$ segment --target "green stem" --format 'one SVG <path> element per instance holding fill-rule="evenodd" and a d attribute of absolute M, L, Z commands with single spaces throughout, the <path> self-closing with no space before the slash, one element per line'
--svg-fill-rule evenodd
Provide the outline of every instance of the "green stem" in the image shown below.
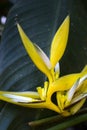
<path fill-rule="evenodd" d="M 59 119 L 59 122 L 62 118 L 63 120 L 63 117 L 59 115 L 55 116 L 49 117 L 48 118 L 42 119 L 35 121 L 29 122 L 30 127 L 31 126 L 35 126 L 33 127 L 37 126 L 46 125 L 50 123 L 58 122 Z"/>
<path fill-rule="evenodd" d="M 53 129 L 57 130 L 61 130 L 69 127 L 77 124 L 87 120 L 87 108 L 85 108 L 79 111 L 79 112 L 72 116 L 67 117 L 63 117 L 60 115 L 58 115 L 50 117 L 43 119 L 42 119 L 35 121 L 29 122 L 29 125 L 32 127 L 36 128 L 39 127 L 37 128 L 41 127 L 42 128 L 43 126 L 44 129 L 49 128 L 49 129 L 46 130 L 55 130 Z M 50 126 L 51 128 L 48 127 Z"/>
<path fill-rule="evenodd" d="M 70 118 L 72 119 L 66 120 L 60 124 L 57 125 L 47 129 L 45 130 L 61 130 L 65 129 L 69 127 L 77 124 L 83 122 L 87 120 L 87 113 L 82 115 L 75 117 Z"/>

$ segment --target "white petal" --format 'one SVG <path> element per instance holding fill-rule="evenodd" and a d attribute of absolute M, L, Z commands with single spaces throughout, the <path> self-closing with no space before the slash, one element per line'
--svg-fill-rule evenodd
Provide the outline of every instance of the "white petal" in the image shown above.
<path fill-rule="evenodd" d="M 48 68 L 51 69 L 52 67 L 52 66 L 48 57 L 47 56 L 37 44 L 34 44 L 36 50 L 41 57 Z"/>
<path fill-rule="evenodd" d="M 78 102 L 83 99 L 87 97 L 87 93 L 83 93 L 85 94 L 80 94 L 80 95 L 72 99 L 71 104 L 71 105 Z"/>
<path fill-rule="evenodd" d="M 3 94 L 3 96 L 4 96 L 11 99 L 15 102 L 20 102 L 23 103 L 21 102 L 26 103 L 32 102 L 39 101 L 41 100 L 31 98 L 29 97 L 20 96 L 11 94 Z"/>
<path fill-rule="evenodd" d="M 80 80 L 79 78 L 72 87 L 67 93 L 67 100 L 70 101 L 72 100 L 70 99 L 72 99 L 77 87 L 78 87 L 79 83 L 79 79 Z"/>
<path fill-rule="evenodd" d="M 60 72 L 60 67 L 59 62 L 58 62 L 55 67 L 55 72 L 59 72 L 58 73 Z"/>
<path fill-rule="evenodd" d="M 60 72 L 60 67 L 59 62 L 58 62 L 55 67 L 55 78 L 58 79 Z"/>
<path fill-rule="evenodd" d="M 81 78 L 80 79 L 79 84 L 80 84 L 87 79 L 87 75 L 86 75 Z"/>
<path fill-rule="evenodd" d="M 80 88 L 82 83 L 86 80 L 87 80 L 87 75 L 83 76 L 82 78 L 80 78 L 78 86 L 76 89 L 77 92 Z"/>

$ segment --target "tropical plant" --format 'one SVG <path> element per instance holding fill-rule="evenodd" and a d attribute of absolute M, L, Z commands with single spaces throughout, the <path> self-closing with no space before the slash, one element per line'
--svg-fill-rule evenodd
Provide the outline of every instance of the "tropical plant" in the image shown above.
<path fill-rule="evenodd" d="M 19 93 L 24 94 L 24 91 L 36 91 L 36 87 L 38 92 L 33 92 L 33 94 L 39 94 L 40 103 L 45 100 L 47 91 L 49 88 L 45 89 L 36 86 L 43 86 L 43 82 L 47 80 L 46 75 L 51 83 L 49 75 L 47 67 L 46 69 L 47 71 L 43 71 L 43 67 L 37 66 L 42 72 L 46 74 L 45 76 L 35 67 L 31 60 L 32 58 L 35 64 L 37 64 L 33 58 L 32 53 L 32 46 L 34 51 L 35 48 L 40 55 L 40 56 L 44 55 L 48 59 L 45 54 L 40 50 L 42 49 L 49 57 L 50 51 L 51 43 L 56 31 L 60 26 L 63 21 L 67 15 L 70 14 L 71 21 L 70 28 L 68 44 L 66 50 L 65 54 L 60 61 L 61 71 L 61 78 L 64 74 L 79 72 L 87 64 L 86 59 L 87 58 L 86 51 L 87 47 L 86 32 L 87 31 L 86 24 L 87 19 L 83 17 L 87 11 L 81 10 L 80 5 L 82 7 L 81 1 L 73 1 L 50 0 L 42 1 L 38 0 L 34 0 L 30 1 L 28 0 L 22 1 L 24 0 L 14 1 L 14 5 L 10 11 L 7 20 L 3 34 L 0 49 L 0 88 L 1 94 L 17 94 L 18 93 L 16 100 L 17 101 L 19 97 Z M 21 129 L 21 130 L 34 129 L 49 129 L 58 130 L 63 129 L 82 122 L 86 120 L 87 112 L 86 107 L 78 112 L 77 111 L 79 107 L 78 106 L 71 110 L 70 116 L 68 117 L 64 117 L 57 113 L 50 110 L 44 109 L 44 107 L 38 109 L 28 108 L 21 107 L 4 102 L 1 101 L 0 104 L 1 108 L 0 123 L 0 130 Z M 87 82 L 86 77 L 87 72 L 85 68 L 82 72 L 80 77 L 77 77 L 74 83 L 74 86 L 70 85 L 71 90 L 67 93 L 71 102 L 73 95 L 78 96 L 81 94 L 78 101 L 83 101 L 80 103 L 81 107 L 85 99 L 81 100 L 84 95 L 86 98 L 86 92 L 82 89 L 77 89 L 82 87 L 84 83 L 86 87 Z M 66 100 L 66 96 L 63 101 L 64 93 L 57 93 L 58 104 L 60 108 L 64 105 L 64 101 Z M 25 34 L 30 38 L 32 42 L 37 44 L 31 44 L 31 49 L 24 48 L 26 45 L 24 38 Z M 72 105 L 78 104 L 76 100 L 72 101 L 76 101 L 69 106 L 69 102 L 66 103 L 65 110 L 72 108 Z M 52 96 L 52 101 L 56 104 L 55 92 Z M 54 56 L 51 61 L 52 66 L 56 65 L 55 60 L 53 61 Z M 33 95 L 32 98 L 35 98 L 33 103 L 37 102 L 37 96 Z M 24 45 L 23 47 L 20 39 L 19 33 L 20 33 Z M 63 50 L 62 53 L 59 49 L 60 59 L 63 54 Z M 59 68 L 56 74 L 55 78 L 59 76 Z M 80 10 L 84 12 L 82 12 L 79 19 L 79 14 Z M 24 29 L 24 34 L 21 35 L 21 33 Z M 28 52 L 31 59 L 28 57 L 27 52 Z M 19 100 L 23 103 L 25 100 Z M 18 23 L 18 30 L 16 20 L 19 24 Z M 76 90 L 77 94 L 76 95 L 74 90 Z M 69 27 L 67 23 L 66 28 Z M 50 109 L 52 107 L 48 104 Z M 77 114 L 71 116 L 71 115 L 75 113 Z M 46 81 L 45 84 L 49 84 Z M 51 91 L 52 93 L 53 89 L 50 89 Z M 8 93 L 7 91 L 13 91 Z M 17 93 L 13 92 L 17 90 Z M 10 95 L 10 98 L 12 98 L 12 95 Z M 41 103 L 40 106 L 44 106 Z M 60 113 L 64 109 L 61 109 Z M 79 26 L 80 22 L 82 25 Z M 68 17 L 65 19 L 70 19 Z M 64 80 L 64 82 L 69 80 Z M 79 91 L 77 93 L 77 90 L 81 90 Z M 83 96 L 83 91 L 85 93 Z M 73 112 L 72 110 L 77 110 Z M 79 6 L 77 6 L 79 2 Z M 51 51 L 53 55 L 53 51 Z M 45 85 L 45 87 L 49 85 Z M 9 99 L 9 95 L 7 97 Z M 70 77 L 73 79 L 75 78 Z M 52 73 L 53 75 L 53 69 Z M 80 85 L 80 87 L 77 86 Z M 42 95 L 45 94 L 45 96 Z M 65 51 L 65 46 L 64 49 Z M 36 54 L 38 53 L 33 53 Z M 59 91 L 59 86 L 58 89 Z M 49 94 L 48 97 L 49 99 Z M 62 104 L 61 103 L 62 100 Z"/>

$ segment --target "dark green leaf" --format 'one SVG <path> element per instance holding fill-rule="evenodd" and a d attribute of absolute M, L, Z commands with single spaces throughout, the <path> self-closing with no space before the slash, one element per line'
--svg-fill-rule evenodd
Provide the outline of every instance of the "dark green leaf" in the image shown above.
<path fill-rule="evenodd" d="M 49 54 L 49 50 L 52 39 L 56 30 L 67 14 L 67 2 L 65 5 L 65 2 L 61 2 L 61 0 L 48 0 L 44 1 L 36 0 L 28 1 L 30 0 L 18 0 L 8 14 L 8 16 L 4 32 L 3 31 L 2 42 L 0 48 L 0 90 L 18 91 L 35 90 L 37 86 L 42 86 L 45 79 L 45 76 L 37 69 L 31 61 L 26 52 L 21 42 L 16 25 L 16 23 L 15 18 L 18 21 L 25 31 L 26 33 L 33 42 L 38 44 L 46 53 L 48 56 Z M 25 122 L 29 122 L 29 120 L 35 120 L 37 116 L 37 119 L 51 115 L 53 115 L 51 111 L 46 112 L 44 109 L 45 114 L 44 115 L 42 111 L 37 112 L 35 108 L 32 112 L 29 108 L 26 112 L 26 108 L 17 107 L 17 111 L 15 105 L 7 104 L 6 107 L 2 107 L 4 106 L 3 102 L 1 102 L 1 107 L 0 130 L 3 130 L 12 129 L 27 129 L 27 125 L 24 125 Z M 22 109 L 24 110 L 21 112 L 21 116 L 17 116 L 20 115 L 21 108 Z M 35 113 L 34 115 L 29 113 Z M 17 122 L 16 118 L 17 119 L 19 120 Z M 64 9 L 64 10 L 61 9 L 65 8 Z M 2 125 L 5 124 L 4 126 Z"/>
<path fill-rule="evenodd" d="M 68 13 L 70 13 L 71 21 L 70 32 L 68 44 L 66 52 L 61 61 L 61 68 L 62 74 L 80 71 L 84 66 L 87 62 L 87 28 L 86 24 L 87 22 L 87 15 L 86 4 L 85 6 L 82 0 L 72 1 L 74 0 L 21 0 L 17 0 L 8 15 L 8 16 L 5 28 L 3 33 L 2 40 L 0 47 L 0 90 L 18 91 L 35 90 L 37 86 L 42 85 L 45 79 L 45 77 L 34 65 L 31 61 L 26 52 L 21 42 L 17 29 L 15 22 L 15 18 L 18 21 L 25 31 L 26 33 L 33 42 L 38 44 L 46 53 L 48 56 L 49 54 L 49 50 L 52 39 L 57 29 Z M 19 107 L 14 105 L 1 102 L 0 103 L 0 108 L 1 112 L 0 117 L 0 130 L 17 130 L 22 129 L 20 130 L 25 130 L 32 129 L 26 124 L 30 121 L 48 117 L 55 114 L 55 113 L 48 110 L 31 109 L 27 108 Z"/>

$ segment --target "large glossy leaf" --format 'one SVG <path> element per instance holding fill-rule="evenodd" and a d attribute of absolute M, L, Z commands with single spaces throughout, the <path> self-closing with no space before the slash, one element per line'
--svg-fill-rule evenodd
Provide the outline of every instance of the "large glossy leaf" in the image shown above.
<path fill-rule="evenodd" d="M 66 72 L 70 73 L 78 71 L 80 71 L 82 67 L 86 65 L 84 64 L 87 64 L 87 37 L 86 39 L 87 27 L 87 1 L 85 0 L 81 1 L 83 0 L 78 1 L 80 0 L 75 1 L 75 0 L 73 1 L 71 0 L 71 4 L 72 4 L 70 8 L 70 15 L 71 19 L 70 28 L 69 40 L 68 44 L 67 49 L 65 52 L 65 54 L 62 59 L 61 62 L 61 66 L 63 73 L 68 73 Z"/>
<path fill-rule="evenodd" d="M 14 4 L 18 1 L 16 0 L 8 0 Z"/>
<path fill-rule="evenodd" d="M 86 36 L 87 32 L 87 26 L 86 28 L 87 19 L 86 10 L 84 9 L 84 5 L 82 1 L 76 0 L 78 1 L 68 0 L 18 0 L 9 12 L 4 32 L 3 31 L 2 41 L 0 47 L 0 90 L 20 91 L 31 90 L 36 90 L 36 86 L 43 85 L 43 83 L 45 79 L 44 75 L 36 68 L 28 56 L 21 42 L 15 22 L 15 17 L 25 31 L 26 33 L 33 42 L 38 44 L 46 53 L 48 56 L 49 54 L 49 50 L 52 39 L 56 31 L 60 24 L 69 12 L 71 17 L 71 22 L 69 40 L 67 49 L 64 56 L 61 61 L 61 65 L 62 73 L 76 72 L 81 70 L 83 67 L 87 62 L 87 40 Z M 0 103 L 0 108 L 1 112 L 0 117 L 0 130 L 13 130 L 17 129 L 26 130 L 31 129 L 28 125 L 28 121 L 39 119 L 43 117 L 47 117 L 55 114 L 55 113 L 48 110 L 44 110 L 25 108 L 19 107 L 14 105 L 1 102 Z"/>
<path fill-rule="evenodd" d="M 61 7 L 67 7 L 67 2 L 65 6 L 61 1 L 53 0 L 49 0 L 45 1 L 35 0 L 30 1 L 28 0 L 19 0 L 13 7 L 10 11 L 8 15 L 7 21 L 4 32 L 3 31 L 2 41 L 0 49 L 0 90 L 20 91 L 31 90 L 36 90 L 36 86 L 41 85 L 43 84 L 44 80 L 45 77 L 37 69 L 31 61 L 22 45 L 15 22 L 15 17 L 18 16 L 18 21 L 32 41 L 36 43 L 49 55 L 49 50 L 51 41 L 56 30 L 67 14 L 67 9 L 64 11 L 61 10 Z M 31 109 L 27 110 L 23 108 L 17 107 L 17 110 L 15 105 L 12 105 L 14 106 L 7 104 L 5 108 L 3 103 L 1 112 L 0 125 L 0 129 L 1 129 L 5 130 L 10 129 L 10 125 L 12 122 L 11 129 L 17 128 L 16 129 L 27 129 L 26 127 L 28 120 L 34 120 L 37 115 L 38 119 L 40 116 L 39 112 L 37 113 L 35 109 L 31 111 Z M 20 115 L 17 122 L 16 120 L 16 123 L 12 123 L 15 119 L 19 113 L 20 113 L 21 116 Z M 37 114 L 31 115 L 27 113 L 33 113 L 32 111 Z M 18 123 L 19 120 L 19 124 L 17 126 L 13 126 Z M 23 125 L 24 124 L 26 120 L 26 125 Z M 20 109 L 24 110 L 21 113 L 20 112 L 22 110 Z M 50 114 L 46 114 L 44 116 L 48 115 Z M 3 128 L 3 123 L 5 124 Z M 22 126 L 21 123 L 20 123 L 22 121 Z M 64 16 L 63 13 L 63 11 L 64 12 Z M 9 114 L 8 115 L 8 116 L 5 115 Z M 8 120 L 9 117 L 9 122 Z"/>

